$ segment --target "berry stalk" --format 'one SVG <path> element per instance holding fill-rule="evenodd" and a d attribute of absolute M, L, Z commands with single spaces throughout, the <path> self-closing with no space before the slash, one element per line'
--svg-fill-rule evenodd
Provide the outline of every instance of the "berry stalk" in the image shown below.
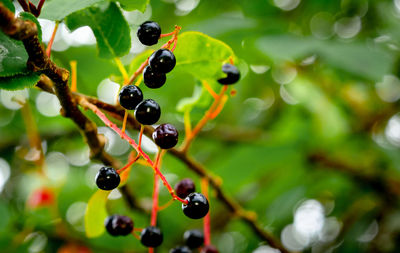
<path fill-rule="evenodd" d="M 151 217 L 151 223 L 150 223 L 152 226 L 156 226 L 157 220 L 158 205 L 159 189 L 159 183 L 158 176 L 155 172 L 154 177 L 154 182 L 153 195 L 152 197 L 153 203 Z"/>
<path fill-rule="evenodd" d="M 71 71 L 71 92 L 77 92 L 77 61 L 73 60 L 74 61 L 70 61 Z"/>
<path fill-rule="evenodd" d="M 128 162 L 125 166 L 120 169 L 117 170 L 118 175 L 119 174 L 123 171 L 128 168 L 140 158 L 140 157 L 139 153 L 135 158 Z"/>
<path fill-rule="evenodd" d="M 211 238 L 210 219 L 210 210 L 204 218 L 203 221 L 204 239 L 204 243 L 206 246 L 211 244 Z M 201 181 L 201 190 L 204 196 L 209 200 L 208 191 L 208 179 L 206 178 L 202 178 Z"/>
<path fill-rule="evenodd" d="M 50 40 L 46 49 L 46 54 L 49 58 L 51 54 L 51 50 L 55 37 L 59 24 L 59 23 L 60 22 L 56 21 L 54 29 Z"/>
<path fill-rule="evenodd" d="M 138 144 L 139 148 L 141 148 L 142 140 L 144 129 L 144 125 L 141 124 L 139 136 Z"/>
<path fill-rule="evenodd" d="M 158 176 L 155 172 L 154 176 L 154 180 L 153 197 L 152 196 L 153 203 L 151 217 L 151 226 L 156 226 L 157 220 L 158 205 L 159 191 L 159 183 Z M 164 151 L 162 151 L 159 149 L 157 153 L 153 168 L 153 169 L 158 166 L 162 155 L 163 155 Z"/>
<path fill-rule="evenodd" d="M 181 198 L 175 194 L 173 189 L 166 179 L 164 175 L 159 170 L 158 166 L 154 166 L 153 162 L 145 152 L 140 148 L 136 142 L 125 133 L 124 133 L 113 123 L 108 119 L 104 113 L 99 110 L 96 106 L 90 103 L 86 100 L 82 98 L 80 102 L 81 105 L 91 110 L 104 122 L 106 126 L 110 127 L 113 130 L 123 139 L 127 140 L 130 145 L 134 148 L 155 171 L 155 172 L 161 179 L 165 187 L 167 188 L 173 199 L 180 201 L 182 203 L 187 204 L 187 201 Z"/>
<path fill-rule="evenodd" d="M 223 101 L 224 95 L 228 88 L 228 86 L 224 85 L 221 90 L 219 94 L 203 117 L 191 132 L 190 134 L 187 134 L 181 149 L 182 152 L 187 152 L 188 148 L 189 148 L 192 141 L 206 124 L 209 120 L 214 118 L 218 115 L 214 113 L 217 111 L 219 113 L 222 109 L 222 107 L 219 108 L 220 104 L 223 102 L 222 106 L 227 101 Z"/>

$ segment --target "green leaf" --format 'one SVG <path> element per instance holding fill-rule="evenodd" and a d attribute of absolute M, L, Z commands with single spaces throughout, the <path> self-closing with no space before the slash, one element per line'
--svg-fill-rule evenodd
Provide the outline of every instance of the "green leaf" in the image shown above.
<path fill-rule="evenodd" d="M 40 24 L 37 19 L 33 14 L 26 12 L 22 12 L 19 14 L 21 18 L 25 20 L 29 20 L 35 23 L 37 27 L 38 37 L 41 43 L 42 41 L 42 30 Z"/>
<path fill-rule="evenodd" d="M 26 65 L 27 60 L 28 56 L 22 43 L 22 42 L 14 40 L 10 38 L 2 32 L 0 30 L 0 77 L 6 77 L 28 72 Z"/>
<path fill-rule="evenodd" d="M 80 10 L 84 9 L 93 5 L 97 3 L 103 2 L 107 2 L 104 0 L 67 0 L 69 1 L 61 0 L 51 0 L 53 1 L 46 2 L 43 7 L 40 17 L 41 18 L 52 20 L 54 21 L 63 19 L 70 14 Z"/>
<path fill-rule="evenodd" d="M 193 94 L 192 97 L 189 97 L 183 98 L 178 102 L 176 106 L 176 110 L 179 112 L 184 112 L 188 110 L 190 110 L 189 111 L 193 109 L 193 107 L 197 106 L 199 107 L 206 106 L 209 104 L 211 97 L 207 90 L 203 87 L 201 83 L 197 83 L 194 88 Z"/>
<path fill-rule="evenodd" d="M 12 76 L 4 77 L 0 77 L 0 88 L 2 89 L 11 90 L 15 90 L 34 87 L 33 86 L 39 81 L 40 77 L 41 76 L 37 74 L 32 72 L 28 72 L 26 73 L 19 74 Z"/>
<path fill-rule="evenodd" d="M 87 237 L 91 238 L 100 236 L 105 230 L 104 223 L 105 219 L 107 218 L 106 203 L 108 196 L 112 191 L 97 190 L 92 196 L 89 201 L 86 210 L 84 219 L 85 223 L 85 229 Z"/>
<path fill-rule="evenodd" d="M 224 75 L 221 69 L 223 63 L 228 61 L 230 57 L 234 57 L 234 54 L 231 48 L 223 42 L 208 36 L 199 32 L 186 32 L 179 35 L 177 48 L 174 53 L 177 60 L 175 72 L 181 71 L 188 72 L 200 80 L 208 80 L 206 79 L 216 80 L 224 76 Z"/>
<path fill-rule="evenodd" d="M 131 42 L 129 25 L 124 18 L 121 11 L 114 2 L 107 4 L 103 4 L 96 7 L 90 7 L 72 14 L 66 18 L 66 24 L 72 31 L 80 27 L 88 25 L 92 29 L 97 41 L 99 56 L 105 58 L 112 58 L 124 55 L 128 53 L 131 46 Z"/>
<path fill-rule="evenodd" d="M 11 0 L 0 0 L 1 4 L 2 3 L 10 10 L 14 13 L 15 13 L 15 8 Z"/>
<path fill-rule="evenodd" d="M 150 3 L 150 0 L 118 0 L 118 1 L 123 9 L 127 11 L 139 10 L 139 11 L 143 13 L 146 9 L 147 5 Z"/>

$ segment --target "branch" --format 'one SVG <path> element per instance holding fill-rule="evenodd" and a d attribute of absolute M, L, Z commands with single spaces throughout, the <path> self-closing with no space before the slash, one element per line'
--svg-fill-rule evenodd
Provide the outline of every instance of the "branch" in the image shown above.
<path fill-rule="evenodd" d="M 209 182 L 216 192 L 218 198 L 231 212 L 248 224 L 259 237 L 261 239 L 269 243 L 271 247 L 277 248 L 283 253 L 288 252 L 283 246 L 278 239 L 277 239 L 270 233 L 264 230 L 261 224 L 259 224 L 254 213 L 246 210 L 235 201 L 228 196 L 222 189 L 220 180 L 211 175 L 202 165 L 189 156 L 188 156 L 186 152 L 175 149 L 170 149 L 169 152 L 187 166 L 191 170 L 201 177 L 208 179 Z M 84 100 L 76 99 L 79 101 L 86 101 L 95 105 L 101 109 L 108 112 L 110 116 L 122 121 L 126 111 L 120 106 L 115 106 L 102 102 L 95 98 L 82 95 L 78 93 L 74 93 L 75 98 L 85 98 Z M 136 130 L 140 130 L 140 124 L 130 115 L 128 115 L 127 121 L 130 126 Z M 151 139 L 154 128 L 150 126 L 145 126 L 144 133 Z"/>

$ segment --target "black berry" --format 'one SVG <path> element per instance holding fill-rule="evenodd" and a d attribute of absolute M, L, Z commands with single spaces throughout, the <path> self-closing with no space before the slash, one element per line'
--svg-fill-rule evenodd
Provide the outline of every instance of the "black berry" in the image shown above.
<path fill-rule="evenodd" d="M 146 99 L 141 102 L 136 106 L 134 115 L 135 115 L 136 120 L 140 123 L 144 125 L 151 125 L 155 123 L 159 120 L 161 114 L 161 110 L 159 105 L 158 104 L 158 103 L 151 99 Z"/>
<path fill-rule="evenodd" d="M 143 74 L 143 79 L 146 86 L 153 89 L 159 88 L 163 86 L 165 84 L 166 80 L 166 74 L 164 73 L 153 71 L 149 65 L 144 69 Z"/>
<path fill-rule="evenodd" d="M 120 105 L 126 109 L 131 110 L 135 109 L 135 108 L 143 99 L 143 94 L 139 87 L 138 87 L 134 85 L 127 85 L 122 88 L 119 94 L 119 101 Z"/>
<path fill-rule="evenodd" d="M 176 247 L 170 250 L 169 253 L 192 253 L 192 252 L 188 247 L 184 246 L 180 246 Z"/>
<path fill-rule="evenodd" d="M 108 233 L 114 236 L 125 236 L 131 233 L 133 229 L 134 225 L 132 219 L 126 216 L 117 215 L 113 215 L 108 217 L 105 221 L 105 226 Z"/>
<path fill-rule="evenodd" d="M 145 22 L 139 26 L 137 33 L 138 38 L 141 43 L 145 45 L 150 46 L 156 44 L 157 44 L 161 34 L 161 29 L 158 23 L 157 23 L 153 21 L 147 21 Z"/>
<path fill-rule="evenodd" d="M 156 227 L 152 226 L 150 226 L 142 230 L 140 240 L 143 245 L 147 247 L 153 247 L 151 248 L 157 247 L 162 244 L 163 240 L 163 235 L 160 229 Z"/>
<path fill-rule="evenodd" d="M 219 79 L 218 82 L 221 84 L 227 85 L 236 83 L 240 78 L 240 73 L 238 69 L 234 65 L 230 64 L 225 64 L 222 66 L 222 70 L 226 75 L 227 73 L 227 77 Z"/>
<path fill-rule="evenodd" d="M 102 167 L 98 172 L 95 179 L 98 187 L 99 188 L 103 190 L 112 190 L 119 186 L 120 181 L 120 177 L 118 173 L 112 168 L 110 167 Z"/>
<path fill-rule="evenodd" d="M 174 189 L 176 194 L 181 198 L 185 198 L 191 193 L 195 192 L 195 186 L 194 181 L 189 178 L 187 178 L 180 181 L 175 185 Z"/>
<path fill-rule="evenodd" d="M 193 230 L 189 230 L 184 233 L 184 239 L 185 243 L 189 248 L 194 249 L 200 247 L 204 242 L 204 236 L 202 231 L 195 229 Z"/>
<path fill-rule="evenodd" d="M 152 69 L 157 72 L 166 73 L 170 72 L 175 66 L 176 64 L 176 60 L 174 55 L 170 50 L 166 49 L 160 49 L 156 51 L 149 57 L 149 64 Z"/>
<path fill-rule="evenodd" d="M 201 249 L 201 253 L 219 253 L 218 249 L 214 246 L 212 245 L 208 245 L 206 246 Z"/>
<path fill-rule="evenodd" d="M 172 148 L 177 144 L 178 140 L 178 132 L 176 128 L 173 125 L 169 124 L 160 124 L 154 131 L 152 135 L 152 137 L 155 143 L 162 149 L 168 149 Z"/>
<path fill-rule="evenodd" d="M 191 193 L 184 199 L 189 202 L 186 204 L 182 204 L 182 209 L 185 215 L 190 218 L 193 219 L 198 219 L 202 218 L 208 213 L 209 209 L 209 205 L 208 201 L 204 195 L 199 193 Z"/>

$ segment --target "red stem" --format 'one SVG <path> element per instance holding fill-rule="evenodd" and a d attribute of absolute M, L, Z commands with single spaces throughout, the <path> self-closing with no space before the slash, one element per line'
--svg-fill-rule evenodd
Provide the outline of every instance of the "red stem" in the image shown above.
<path fill-rule="evenodd" d="M 119 174 L 123 171 L 128 168 L 140 158 L 140 157 L 139 153 L 133 160 L 131 159 L 132 160 L 128 162 L 125 166 L 118 170 L 117 171 L 118 175 Z"/>
<path fill-rule="evenodd" d="M 105 124 L 105 125 L 109 127 L 113 130 L 123 139 L 127 140 L 130 145 L 135 149 L 137 153 L 141 155 L 146 162 L 148 162 L 149 165 L 154 168 L 155 172 L 161 179 L 165 187 L 167 188 L 173 199 L 177 200 L 184 204 L 187 204 L 187 201 L 183 199 L 176 195 L 173 189 L 166 179 L 164 175 L 159 170 L 158 166 L 154 166 L 153 162 L 146 153 L 144 153 L 142 149 L 136 143 L 136 142 L 125 133 L 124 133 L 113 123 L 108 119 L 104 113 L 99 110 L 96 106 L 84 100 L 81 103 L 81 104 L 93 111 Z"/>
<path fill-rule="evenodd" d="M 141 125 L 139 136 L 138 144 L 139 148 L 141 148 L 143 133 L 144 129 L 144 125 Z"/>
<path fill-rule="evenodd" d="M 151 226 L 156 226 L 157 220 L 158 205 L 159 189 L 159 184 L 158 175 L 156 174 L 154 174 L 154 179 L 153 198 L 153 202 L 151 218 Z M 155 164 L 156 167 L 159 163 L 160 157 L 161 155 L 161 151 L 159 150 L 154 164 Z"/>
<path fill-rule="evenodd" d="M 145 62 L 142 63 L 140 67 L 136 70 L 130 79 L 128 83 L 128 85 L 132 84 L 137 77 L 138 76 L 143 72 L 144 68 L 148 65 L 149 61 L 148 57 Z"/>
<path fill-rule="evenodd" d="M 161 34 L 160 37 L 161 38 L 170 36 L 174 34 L 176 32 L 175 31 L 165 34 Z"/>
<path fill-rule="evenodd" d="M 174 44 L 171 50 L 173 53 L 177 45 L 177 38 L 174 42 Z"/>
<path fill-rule="evenodd" d="M 210 210 L 204 218 L 203 221 L 204 239 L 204 243 L 206 246 L 211 244 L 211 237 L 210 220 Z M 201 189 L 204 196 L 208 199 L 209 199 L 208 192 L 208 182 L 207 178 L 202 178 L 201 183 Z"/>
<path fill-rule="evenodd" d="M 55 25 L 52 35 L 47 47 L 46 52 L 47 56 L 50 57 L 51 51 L 51 50 L 55 37 L 58 27 L 58 24 L 60 23 L 56 22 Z"/>

